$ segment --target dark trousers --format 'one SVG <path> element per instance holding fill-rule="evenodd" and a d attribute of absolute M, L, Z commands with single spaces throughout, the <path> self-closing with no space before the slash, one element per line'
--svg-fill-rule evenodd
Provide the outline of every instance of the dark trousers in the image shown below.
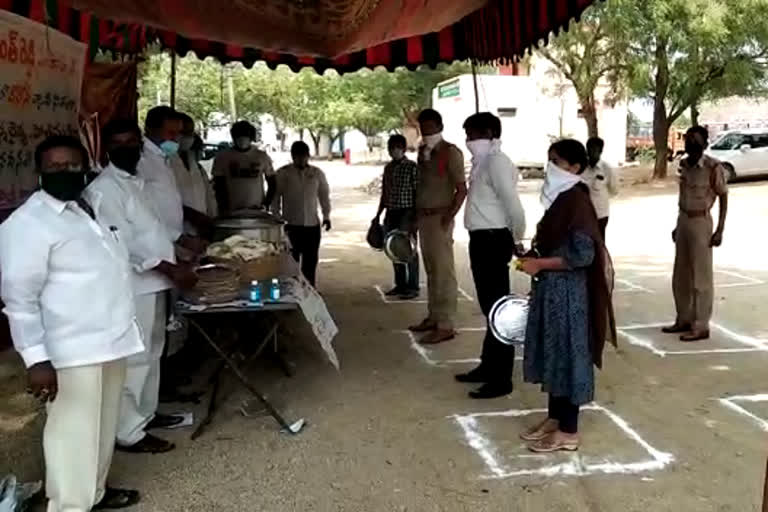
<path fill-rule="evenodd" d="M 481 309 L 487 320 L 493 305 L 501 298 L 510 293 L 509 265 L 514 252 L 514 237 L 508 229 L 470 231 L 469 252 L 471 267 L 477 295 Z M 482 348 L 481 363 L 482 372 L 488 376 L 488 381 L 504 383 L 511 380 L 514 367 L 515 346 L 505 344 L 496 338 L 488 326 Z"/>
<path fill-rule="evenodd" d="M 578 428 L 579 406 L 571 403 L 568 397 L 555 397 L 549 394 L 548 417 L 552 419 L 559 421 L 559 427 L 560 431 L 570 434 L 574 434 L 578 432 Z"/>
<path fill-rule="evenodd" d="M 393 263 L 394 272 L 395 286 L 398 290 L 418 291 L 420 287 L 419 282 L 419 255 L 417 250 L 412 260 L 406 264 L 398 263 Z M 387 233 L 394 230 L 401 230 L 411 233 L 414 238 L 416 237 L 416 214 L 414 209 L 387 209 L 384 221 L 384 228 Z"/>
<path fill-rule="evenodd" d="M 316 283 L 316 272 L 319 256 L 319 250 L 321 238 L 321 226 L 289 226 L 284 227 L 292 247 L 291 252 L 294 259 L 301 264 L 302 273 L 313 287 Z"/>
<path fill-rule="evenodd" d="M 609 218 L 610 217 L 605 217 L 598 219 L 599 228 L 604 242 L 606 238 L 606 229 L 608 224 Z"/>

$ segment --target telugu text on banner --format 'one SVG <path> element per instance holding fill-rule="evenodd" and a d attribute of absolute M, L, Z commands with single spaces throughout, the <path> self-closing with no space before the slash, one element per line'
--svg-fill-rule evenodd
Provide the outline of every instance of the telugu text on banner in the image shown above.
<path fill-rule="evenodd" d="M 67 36 L 43 25 L 4 11 L 0 11 L 0 210 L 15 208 L 37 187 L 37 180 L 34 170 L 34 147 L 48 135 L 59 134 L 78 135 L 78 113 L 86 47 Z"/>

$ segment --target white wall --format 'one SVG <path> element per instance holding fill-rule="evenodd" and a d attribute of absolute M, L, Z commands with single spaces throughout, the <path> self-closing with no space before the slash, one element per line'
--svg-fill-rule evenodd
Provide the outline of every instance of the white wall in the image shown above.
<path fill-rule="evenodd" d="M 543 165 L 549 145 L 560 136 L 571 137 L 587 142 L 587 129 L 585 120 L 577 116 L 580 108 L 575 91 L 570 83 L 553 75 L 551 66 L 540 60 L 533 63 L 530 76 L 478 75 L 479 111 L 489 111 L 502 119 L 502 145 L 505 152 L 519 165 Z M 464 120 L 475 112 L 475 97 L 472 75 L 463 75 L 457 78 L 459 82 L 459 96 L 439 98 L 439 85 L 433 92 L 433 105 L 443 116 L 445 128 L 444 137 L 461 147 L 469 158 L 464 142 L 466 137 L 462 127 Z M 606 142 L 604 157 L 609 163 L 616 165 L 625 161 L 627 104 L 623 101 L 612 107 L 599 102 L 598 109 L 599 134 Z M 598 89 L 598 98 L 602 99 L 608 90 L 605 85 Z M 516 115 L 510 116 L 498 110 L 516 108 Z"/>

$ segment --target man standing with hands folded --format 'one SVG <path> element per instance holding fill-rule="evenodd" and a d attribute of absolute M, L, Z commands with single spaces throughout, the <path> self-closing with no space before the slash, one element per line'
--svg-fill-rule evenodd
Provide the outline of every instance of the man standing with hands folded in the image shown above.
<path fill-rule="evenodd" d="M 454 318 L 457 308 L 458 288 L 454 261 L 453 244 L 454 219 L 461 207 L 467 193 L 465 178 L 463 154 L 456 146 L 442 139 L 443 123 L 441 115 L 436 110 L 426 109 L 418 117 L 423 143 L 419 150 L 418 163 L 420 170 L 417 198 L 418 231 L 420 235 L 420 246 L 427 276 L 428 292 L 428 316 L 420 323 L 409 328 L 414 333 L 426 333 L 420 342 L 424 344 L 436 344 L 451 340 L 455 337 Z"/>

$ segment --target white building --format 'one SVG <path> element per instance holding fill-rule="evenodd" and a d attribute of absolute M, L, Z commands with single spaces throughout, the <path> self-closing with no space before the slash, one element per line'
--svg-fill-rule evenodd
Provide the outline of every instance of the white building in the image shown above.
<path fill-rule="evenodd" d="M 547 60 L 533 58 L 528 75 L 477 75 L 477 86 L 480 111 L 487 111 L 499 116 L 502 122 L 502 144 L 505 152 L 519 167 L 542 167 L 546 161 L 548 146 L 558 138 L 571 137 L 584 142 L 588 139 L 586 122 L 580 114 L 581 109 L 575 90 L 569 81 L 560 75 Z M 433 91 L 433 107 L 442 114 L 445 127 L 444 136 L 447 140 L 456 144 L 470 157 L 464 143 L 466 137 L 462 127 L 464 120 L 476 111 L 473 79 L 471 75 L 462 75 L 441 83 Z M 625 162 L 627 122 L 627 102 L 622 101 L 613 105 L 605 101 L 609 86 L 598 86 L 597 95 L 597 105 L 599 134 L 605 141 L 604 159 L 613 166 Z"/>

